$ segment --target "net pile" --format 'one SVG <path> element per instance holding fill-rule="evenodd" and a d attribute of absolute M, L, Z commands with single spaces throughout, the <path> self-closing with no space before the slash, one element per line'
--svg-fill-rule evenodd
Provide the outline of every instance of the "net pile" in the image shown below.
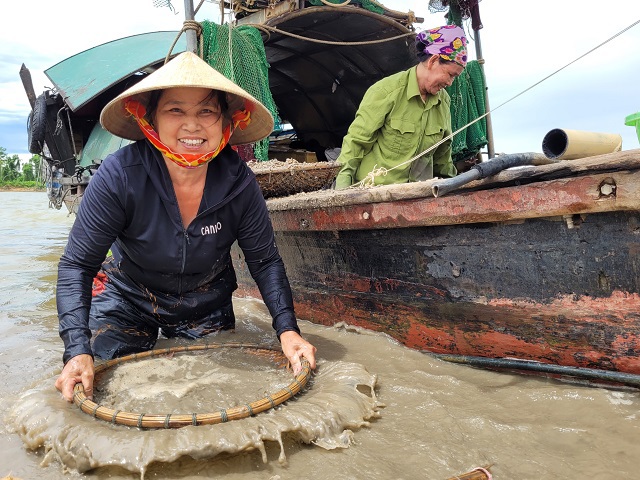
<path fill-rule="evenodd" d="M 485 85 L 484 76 L 480 64 L 476 61 L 470 61 L 461 75 L 455 79 L 452 85 L 446 89 L 451 98 L 451 105 L 452 131 L 456 131 L 482 115 L 486 112 L 485 95 Z M 465 160 L 476 155 L 488 143 L 487 136 L 486 117 L 455 135 L 452 140 L 452 157 L 454 162 Z"/>
<path fill-rule="evenodd" d="M 269 65 L 267 61 L 262 38 L 260 33 L 256 28 L 247 26 L 230 27 L 229 25 L 221 25 L 206 20 L 201 23 L 202 29 L 203 59 L 218 71 L 248 92 L 258 100 L 267 108 L 274 118 L 276 125 L 280 123 L 278 112 L 269 87 L 268 73 Z M 269 138 L 267 138 L 253 144 L 253 151 L 255 158 L 259 161 L 268 161 Z"/>

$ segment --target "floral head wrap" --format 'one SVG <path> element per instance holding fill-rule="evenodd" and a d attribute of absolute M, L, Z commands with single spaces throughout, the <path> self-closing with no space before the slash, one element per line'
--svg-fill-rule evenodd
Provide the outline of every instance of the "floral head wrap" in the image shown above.
<path fill-rule="evenodd" d="M 416 38 L 418 50 L 422 53 L 437 54 L 445 60 L 454 62 L 465 68 L 467 61 L 467 48 L 466 50 L 467 41 L 462 28 L 455 25 L 447 25 L 424 31 L 419 33 Z M 420 48 L 421 43 L 424 47 Z"/>

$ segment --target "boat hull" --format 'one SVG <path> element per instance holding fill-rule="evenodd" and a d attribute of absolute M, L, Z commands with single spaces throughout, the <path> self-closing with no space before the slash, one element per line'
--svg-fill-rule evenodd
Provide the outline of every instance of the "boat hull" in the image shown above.
<path fill-rule="evenodd" d="M 626 207 L 625 194 L 637 181 L 634 174 L 623 173 L 618 175 L 594 175 L 462 194 L 451 198 L 429 198 L 319 209 L 271 211 L 277 242 L 292 286 L 297 317 L 328 326 L 342 322 L 386 333 L 408 347 L 435 353 L 496 358 L 514 358 L 567 366 L 640 374 L 640 211 Z M 238 250 L 233 253 L 240 286 L 238 294 L 260 298 Z M 618 198 L 600 198 L 593 193 L 605 178 L 617 184 Z M 440 225 L 446 211 L 461 223 Z M 527 213 L 514 197 L 526 198 L 533 210 Z M 558 204 L 558 198 L 572 198 L 571 203 Z M 556 210 L 576 212 L 560 216 Z M 460 207 L 454 216 L 450 213 L 456 204 Z M 544 191 L 552 201 L 541 198 Z M 529 218 L 516 218 L 518 212 Z"/>

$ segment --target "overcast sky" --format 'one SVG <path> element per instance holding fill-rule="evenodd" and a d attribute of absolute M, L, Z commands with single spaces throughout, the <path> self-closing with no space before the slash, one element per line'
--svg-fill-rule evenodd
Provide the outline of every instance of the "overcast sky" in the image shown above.
<path fill-rule="evenodd" d="M 480 12 L 484 27 L 480 32 L 492 119 L 495 151 L 506 153 L 540 151 L 544 134 L 556 128 L 621 134 L 623 138 L 623 150 L 640 148 L 635 129 L 624 124 L 625 117 L 640 110 L 640 23 L 530 90 L 532 86 L 617 34 L 640 19 L 640 0 L 615 0 L 608 2 L 588 0 L 540 0 L 527 2 L 514 0 L 480 0 Z M 80 0 L 23 0 L 17 8 L 4 9 L 0 40 L 0 145 L 10 154 L 28 154 L 26 125 L 30 107 L 19 76 L 20 67 L 24 63 L 31 72 L 36 95 L 51 85 L 43 72 L 63 59 L 96 45 L 126 36 L 152 31 L 180 30 L 184 17 L 182 0 L 173 0 L 177 14 L 166 8 L 154 8 L 154 0 L 111 0 L 107 2 Z M 411 9 L 426 20 L 416 28 L 425 29 L 445 24 L 444 13 L 430 13 L 427 0 L 377 0 L 388 8 L 405 12 Z M 219 6 L 207 0 L 197 15 L 197 19 L 219 21 Z M 469 49 L 471 59 L 475 59 L 476 43 L 471 32 Z"/>

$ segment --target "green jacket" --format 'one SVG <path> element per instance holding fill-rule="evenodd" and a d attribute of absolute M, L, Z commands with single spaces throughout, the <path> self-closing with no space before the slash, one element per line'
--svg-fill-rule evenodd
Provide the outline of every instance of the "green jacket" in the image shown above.
<path fill-rule="evenodd" d="M 388 169 L 408 160 L 451 134 L 450 96 L 443 88 L 436 96 L 429 96 L 425 102 L 421 99 L 416 74 L 416 66 L 408 70 L 389 76 L 372 85 L 365 93 L 355 117 L 344 139 L 338 161 L 343 165 L 336 179 L 336 189 L 343 189 L 362 180 L 375 168 L 388 168 L 387 174 L 375 176 L 375 185 L 403 183 L 425 180 L 438 176 L 443 177 L 454 177 L 457 173 L 451 157 L 451 139 L 414 161 L 392 170 Z"/>

